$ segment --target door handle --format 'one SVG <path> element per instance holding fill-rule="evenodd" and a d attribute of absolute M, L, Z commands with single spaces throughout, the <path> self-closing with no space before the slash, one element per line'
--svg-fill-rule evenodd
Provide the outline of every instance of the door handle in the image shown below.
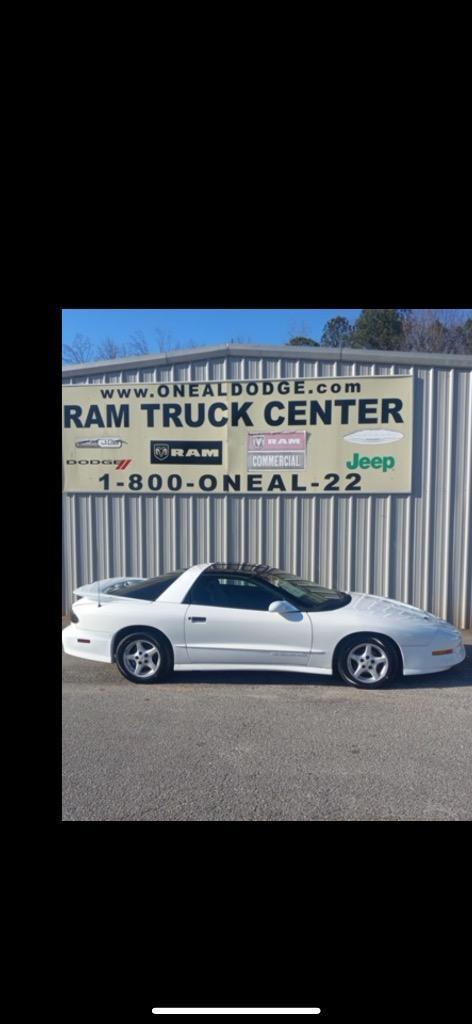
<path fill-rule="evenodd" d="M 191 616 L 189 616 L 189 621 L 194 622 L 205 622 L 207 621 L 205 617 Z"/>

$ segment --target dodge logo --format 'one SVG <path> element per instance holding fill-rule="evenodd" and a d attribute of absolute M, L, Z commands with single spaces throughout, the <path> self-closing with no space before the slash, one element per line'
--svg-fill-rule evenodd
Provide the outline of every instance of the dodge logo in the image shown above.
<path fill-rule="evenodd" d="M 170 450 L 170 445 L 162 443 L 153 443 L 153 452 L 154 458 L 160 461 L 164 461 L 169 458 Z"/>

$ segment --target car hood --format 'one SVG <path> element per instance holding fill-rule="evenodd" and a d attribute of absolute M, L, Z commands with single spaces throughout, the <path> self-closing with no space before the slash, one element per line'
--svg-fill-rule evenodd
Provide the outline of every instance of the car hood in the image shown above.
<path fill-rule="evenodd" d="M 375 616 L 376 622 L 395 620 L 397 622 L 417 622 L 418 624 L 428 622 L 433 625 L 446 624 L 445 620 L 440 619 L 434 615 L 421 609 L 396 600 L 358 592 L 350 592 L 352 600 L 348 607 L 350 612 L 365 620 Z"/>

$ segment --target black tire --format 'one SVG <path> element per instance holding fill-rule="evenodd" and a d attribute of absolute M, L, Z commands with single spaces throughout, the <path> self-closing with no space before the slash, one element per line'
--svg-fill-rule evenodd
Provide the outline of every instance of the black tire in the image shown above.
<path fill-rule="evenodd" d="M 377 688 L 400 681 L 402 674 L 401 658 L 395 645 L 390 641 L 374 634 L 362 634 L 346 638 L 337 650 L 334 666 L 335 673 L 339 675 L 344 682 L 359 688 L 372 689 Z"/>
<path fill-rule="evenodd" d="M 151 684 L 162 680 L 171 672 L 171 657 L 167 644 L 152 632 L 144 629 L 137 629 L 120 640 L 115 653 L 116 665 L 123 676 L 137 684 Z"/>

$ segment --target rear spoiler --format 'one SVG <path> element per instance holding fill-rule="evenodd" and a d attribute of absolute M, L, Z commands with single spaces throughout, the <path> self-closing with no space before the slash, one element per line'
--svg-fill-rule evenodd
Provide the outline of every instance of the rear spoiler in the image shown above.
<path fill-rule="evenodd" d="M 122 576 L 95 581 L 74 589 L 73 594 L 79 597 L 88 597 L 92 599 L 100 599 L 100 602 L 105 601 L 111 601 L 117 599 L 122 599 L 124 595 L 118 595 L 107 593 L 108 588 L 120 584 L 123 586 L 130 585 L 144 581 L 147 577 L 126 577 Z"/>

